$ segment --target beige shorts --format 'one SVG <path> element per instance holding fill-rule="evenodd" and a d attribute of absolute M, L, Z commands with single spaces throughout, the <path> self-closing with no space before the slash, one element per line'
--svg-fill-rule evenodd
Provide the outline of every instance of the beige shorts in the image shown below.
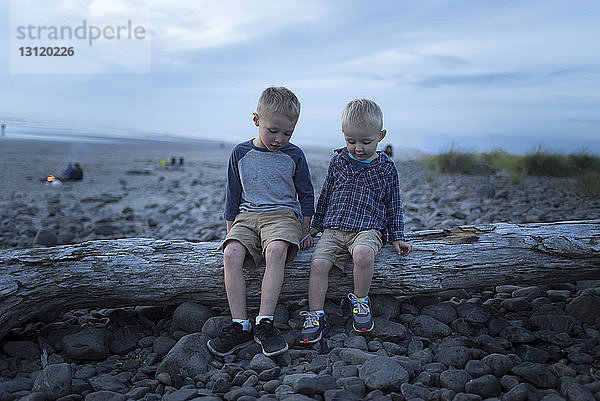
<path fill-rule="evenodd" d="M 365 245 L 371 247 L 376 256 L 383 246 L 381 231 L 374 229 L 357 232 L 349 232 L 332 229 L 325 229 L 311 257 L 311 261 L 315 259 L 325 259 L 330 261 L 341 270 L 345 270 L 348 262 L 352 260 L 352 253 L 354 248 L 358 245 Z"/>
<path fill-rule="evenodd" d="M 293 260 L 298 252 L 302 231 L 302 227 L 295 212 L 292 209 L 286 208 L 272 211 L 262 212 L 246 212 L 237 214 L 230 230 L 222 244 L 224 249 L 228 241 L 235 240 L 239 242 L 245 247 L 247 251 L 244 263 L 244 268 L 251 270 L 258 268 L 264 263 L 264 253 L 268 244 L 273 241 L 280 240 L 290 243 L 287 254 L 286 265 L 290 264 Z"/>

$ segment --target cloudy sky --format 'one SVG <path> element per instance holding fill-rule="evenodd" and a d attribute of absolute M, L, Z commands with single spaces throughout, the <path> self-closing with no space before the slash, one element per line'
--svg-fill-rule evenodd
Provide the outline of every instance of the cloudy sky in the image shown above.
<path fill-rule="evenodd" d="M 342 108 L 349 100 L 367 96 L 381 105 L 389 135 L 385 143 L 428 151 L 441 151 L 453 145 L 466 150 L 502 149 L 522 154 L 542 145 L 549 150 L 571 152 L 586 148 L 600 154 L 600 3 L 596 1 L 376 1 L 250 1 L 210 0 L 206 1 L 110 0 L 27 0 L 44 6 L 33 7 L 22 0 L 11 0 L 0 3 L 0 51 L 7 56 L 0 65 L 0 120 L 7 120 L 15 126 L 33 121 L 42 125 L 89 129 L 115 126 L 115 132 L 153 132 L 203 137 L 238 142 L 257 134 L 250 120 L 261 90 L 270 85 L 287 86 L 297 94 L 303 110 L 292 141 L 299 144 L 317 144 L 333 148 L 343 145 L 339 121 Z M 143 23 L 148 29 L 148 54 L 117 52 L 103 61 L 112 73 L 24 74 L 13 64 L 25 60 L 16 53 L 16 23 L 41 16 L 55 25 L 65 20 L 65 9 L 115 24 L 130 21 Z M 93 50 L 100 55 L 101 43 Z"/>

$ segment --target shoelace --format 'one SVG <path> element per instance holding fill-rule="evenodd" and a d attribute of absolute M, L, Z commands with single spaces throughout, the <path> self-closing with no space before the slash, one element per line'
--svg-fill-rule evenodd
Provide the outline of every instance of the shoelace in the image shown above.
<path fill-rule="evenodd" d="M 276 335 L 277 331 L 274 326 L 272 321 L 268 319 L 264 319 L 259 322 L 259 324 L 255 326 L 255 333 L 259 334 L 260 335 Z"/>
<path fill-rule="evenodd" d="M 303 325 L 303 327 L 310 328 L 318 325 L 319 321 L 319 314 L 315 311 L 301 311 L 300 314 L 301 316 L 305 316 L 305 321 Z"/>
<path fill-rule="evenodd" d="M 230 340 L 234 339 L 236 335 L 238 335 L 242 332 L 242 328 L 241 324 L 232 324 L 222 328 L 220 337 L 224 338 L 222 339 Z"/>
<path fill-rule="evenodd" d="M 353 306 L 353 307 L 357 309 L 357 314 L 360 315 L 367 315 L 370 311 L 368 300 L 362 300 L 358 298 L 355 294 L 351 293 L 349 295 L 348 293 L 348 298 L 351 302 Z"/>

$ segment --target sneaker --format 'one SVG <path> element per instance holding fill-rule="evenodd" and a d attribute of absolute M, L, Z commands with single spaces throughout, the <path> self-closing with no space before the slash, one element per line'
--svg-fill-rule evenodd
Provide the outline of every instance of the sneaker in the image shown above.
<path fill-rule="evenodd" d="M 359 299 L 355 294 L 351 293 L 347 295 L 349 300 L 350 300 L 352 308 L 353 326 L 354 330 L 358 332 L 368 332 L 372 330 L 374 326 L 374 323 L 371 311 L 370 302 L 368 296 L 363 300 Z"/>
<path fill-rule="evenodd" d="M 273 321 L 269 319 L 263 319 L 255 326 L 254 333 L 254 340 L 261 345 L 263 354 L 267 356 L 273 356 L 281 354 L 287 350 L 288 350 L 288 344 L 282 336 L 278 329 L 273 326 Z"/>
<path fill-rule="evenodd" d="M 250 332 L 242 329 L 244 328 L 240 323 L 232 322 L 231 324 L 222 328 L 218 337 L 212 339 L 207 342 L 207 348 L 214 354 L 220 356 L 224 356 L 228 355 L 252 342 L 252 336 Z"/>
<path fill-rule="evenodd" d="M 299 315 L 305 316 L 305 320 L 301 330 L 300 339 L 300 343 L 305 344 L 311 344 L 320 341 L 322 337 L 326 334 L 329 328 L 327 324 L 326 315 L 318 313 L 314 311 L 301 311 Z"/>

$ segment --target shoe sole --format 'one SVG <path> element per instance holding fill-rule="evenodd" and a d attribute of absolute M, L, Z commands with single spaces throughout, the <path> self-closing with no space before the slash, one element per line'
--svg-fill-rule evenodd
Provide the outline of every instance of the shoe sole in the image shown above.
<path fill-rule="evenodd" d="M 252 344 L 252 340 L 250 340 L 246 342 L 238 345 L 234 347 L 229 351 L 224 353 L 218 351 L 214 349 L 210 346 L 210 342 L 211 341 L 207 342 L 207 347 L 209 351 L 216 355 L 221 357 L 229 355 L 238 350 L 248 345 Z"/>
<path fill-rule="evenodd" d="M 313 344 L 321 340 L 328 331 L 329 329 L 328 325 L 324 330 L 320 332 L 318 337 L 312 341 L 308 339 L 304 339 L 300 340 L 299 344 Z"/>
<path fill-rule="evenodd" d="M 372 331 L 374 327 L 374 321 L 369 329 L 366 328 L 358 329 L 354 326 L 354 322 L 353 325 L 352 324 L 354 331 L 361 333 L 364 333 Z"/>
<path fill-rule="evenodd" d="M 271 352 L 266 352 L 260 340 L 255 336 L 254 339 L 254 341 L 260 345 L 263 353 L 266 356 L 276 356 L 282 354 L 287 351 L 289 347 L 286 341 L 285 346 L 285 347 L 279 350 L 278 350 Z"/>

